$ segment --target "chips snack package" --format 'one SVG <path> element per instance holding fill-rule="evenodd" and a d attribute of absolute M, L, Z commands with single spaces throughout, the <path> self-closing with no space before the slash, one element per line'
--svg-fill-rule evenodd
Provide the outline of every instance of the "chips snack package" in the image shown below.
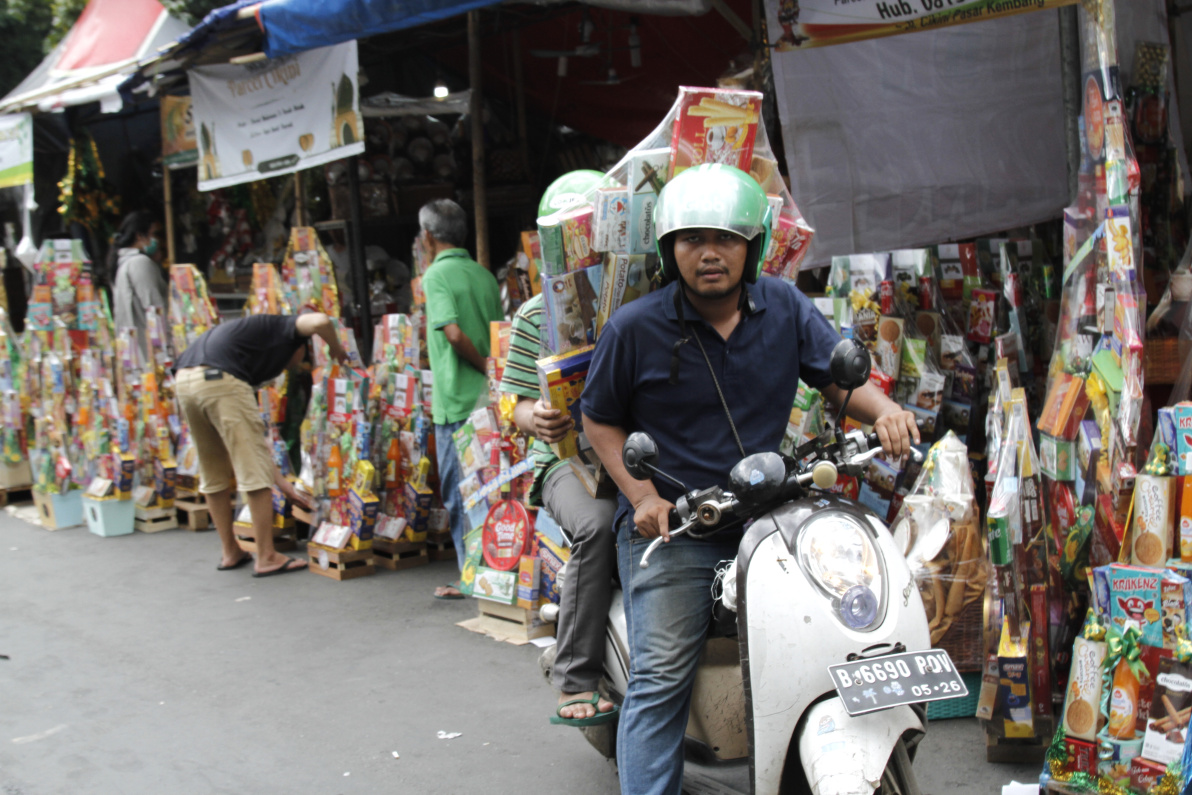
<path fill-rule="evenodd" d="M 699 88 L 681 86 L 670 148 L 675 154 L 670 173 L 671 177 L 690 167 L 708 163 L 732 165 L 748 173 L 752 165 L 754 145 L 759 123 L 763 95 L 759 92 L 742 90 Z"/>
<path fill-rule="evenodd" d="M 1095 641 L 1079 636 L 1074 640 L 1072 660 L 1062 718 L 1064 732 L 1067 736 L 1092 742 L 1100 728 L 1100 702 L 1102 687 L 1102 676 L 1101 667 L 1106 655 L 1106 644 L 1102 641 Z"/>
<path fill-rule="evenodd" d="M 1035 731 L 1029 671 L 1029 654 L 1028 650 L 1029 622 L 1022 622 L 1020 638 L 1014 638 L 1010 631 L 1010 622 L 1003 622 L 998 648 L 998 680 L 997 703 L 992 727 L 996 736 L 1011 738 L 1031 738 L 1035 736 Z"/>

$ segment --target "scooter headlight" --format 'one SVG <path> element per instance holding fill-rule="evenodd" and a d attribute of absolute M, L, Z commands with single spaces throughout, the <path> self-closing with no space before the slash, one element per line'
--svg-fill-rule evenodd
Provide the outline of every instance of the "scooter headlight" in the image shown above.
<path fill-rule="evenodd" d="M 809 578 L 832 604 L 837 616 L 845 626 L 858 631 L 868 631 L 884 617 L 885 600 L 884 561 L 867 528 L 850 515 L 836 511 L 826 511 L 809 520 L 800 533 L 797 545 L 798 563 Z"/>

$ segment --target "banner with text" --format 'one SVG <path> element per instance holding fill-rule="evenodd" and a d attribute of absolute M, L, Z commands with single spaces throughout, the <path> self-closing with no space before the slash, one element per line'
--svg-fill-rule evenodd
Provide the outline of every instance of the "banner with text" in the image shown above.
<path fill-rule="evenodd" d="M 198 147 L 194 129 L 191 97 L 163 95 L 160 100 L 162 147 L 163 160 L 168 168 L 175 169 L 196 165 L 198 161 Z"/>
<path fill-rule="evenodd" d="M 309 168 L 364 152 L 363 125 L 359 105 L 357 42 L 351 42 L 251 64 L 197 67 L 188 73 L 193 105 L 193 123 L 198 135 L 199 167 L 199 190 L 209 190 Z"/>
<path fill-rule="evenodd" d="M 32 116 L 27 113 L 0 116 L 0 188 L 13 187 L 31 183 L 33 176 L 33 139 Z"/>
<path fill-rule="evenodd" d="M 1080 0 L 767 0 L 767 5 L 775 10 L 781 33 L 774 47 L 780 52 L 844 43 L 898 34 L 938 28 L 1074 4 Z"/>

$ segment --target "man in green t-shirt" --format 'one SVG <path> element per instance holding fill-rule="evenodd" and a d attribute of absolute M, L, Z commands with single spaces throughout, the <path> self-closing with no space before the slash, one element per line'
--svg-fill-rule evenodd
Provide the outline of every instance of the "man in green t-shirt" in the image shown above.
<path fill-rule="evenodd" d="M 529 498 L 530 505 L 543 505 L 553 518 L 572 535 L 570 557 L 560 599 L 556 653 L 552 682 L 561 693 L 554 722 L 582 726 L 613 719 L 614 704 L 596 695 L 604 658 L 605 631 L 612 592 L 611 582 L 615 564 L 615 539 L 612 526 L 617 504 L 615 497 L 592 498 L 568 464 L 555 456 L 548 444 L 561 440 L 574 424 L 570 416 L 541 401 L 535 360 L 548 353 L 541 350 L 540 327 L 545 314 L 541 294 L 523 303 L 512 321 L 509 351 L 500 390 L 518 396 L 513 418 L 521 431 L 536 438 L 530 450 L 535 464 L 535 475 Z"/>
<path fill-rule="evenodd" d="M 490 322 L 504 320 L 497 280 L 489 271 L 471 259 L 463 247 L 467 234 L 467 219 L 464 210 L 454 201 L 443 199 L 427 203 L 419 211 L 420 236 L 433 262 L 421 279 L 426 298 L 428 355 L 433 376 L 432 407 L 441 496 L 450 518 L 450 528 L 460 570 L 464 564 L 465 514 L 459 488 L 463 475 L 452 435 L 467 419 L 487 385 L 486 353 L 489 346 Z M 437 588 L 435 598 L 448 599 L 464 598 L 457 583 Z"/>

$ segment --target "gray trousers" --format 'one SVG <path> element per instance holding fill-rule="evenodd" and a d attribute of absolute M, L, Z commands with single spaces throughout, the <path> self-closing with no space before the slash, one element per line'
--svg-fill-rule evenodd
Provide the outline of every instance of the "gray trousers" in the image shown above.
<path fill-rule="evenodd" d="M 617 506 L 616 497 L 593 499 L 569 467 L 564 465 L 549 476 L 543 486 L 543 503 L 556 522 L 572 534 L 572 543 L 561 595 L 557 629 L 557 647 L 552 679 L 554 687 L 564 693 L 575 693 L 595 690 L 602 674 L 607 619 L 612 593 L 612 579 L 616 564 L 616 540 L 612 525 Z"/>

